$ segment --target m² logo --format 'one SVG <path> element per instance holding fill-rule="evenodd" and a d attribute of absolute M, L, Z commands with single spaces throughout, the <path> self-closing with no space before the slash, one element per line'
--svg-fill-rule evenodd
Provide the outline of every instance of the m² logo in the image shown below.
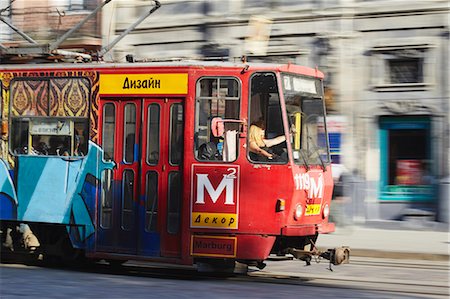
<path fill-rule="evenodd" d="M 206 228 L 237 229 L 238 225 L 239 189 L 239 166 L 221 165 L 193 165 L 191 179 L 192 183 L 191 206 L 191 227 Z"/>

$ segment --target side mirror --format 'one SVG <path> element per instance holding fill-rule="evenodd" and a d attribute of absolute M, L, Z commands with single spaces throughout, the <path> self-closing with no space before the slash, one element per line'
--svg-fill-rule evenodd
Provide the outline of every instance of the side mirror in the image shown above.
<path fill-rule="evenodd" d="M 240 125 L 239 136 L 242 138 L 246 137 L 246 121 L 244 120 L 228 119 L 223 119 L 220 117 L 214 117 L 211 121 L 211 130 L 214 137 L 218 137 L 222 136 L 225 132 L 225 127 L 224 123 L 239 123 Z"/>

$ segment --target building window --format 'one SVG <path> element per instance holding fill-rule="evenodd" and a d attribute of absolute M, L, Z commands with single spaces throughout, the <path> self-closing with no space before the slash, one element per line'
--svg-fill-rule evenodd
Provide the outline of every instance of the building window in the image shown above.
<path fill-rule="evenodd" d="M 86 0 L 69 0 L 69 10 L 73 11 L 76 10 L 85 10 L 87 5 Z"/>
<path fill-rule="evenodd" d="M 371 84 L 376 91 L 418 91 L 423 90 L 433 82 L 430 82 L 433 73 L 431 61 L 427 63 L 427 60 L 430 55 L 430 47 L 426 45 L 416 45 L 418 46 L 375 47 L 372 51 L 372 57 L 373 61 L 371 73 Z"/>
<path fill-rule="evenodd" d="M 394 59 L 389 59 L 387 62 L 388 67 L 389 83 L 392 84 L 423 83 L 423 74 L 422 67 L 423 63 L 421 58 L 396 58 Z"/>

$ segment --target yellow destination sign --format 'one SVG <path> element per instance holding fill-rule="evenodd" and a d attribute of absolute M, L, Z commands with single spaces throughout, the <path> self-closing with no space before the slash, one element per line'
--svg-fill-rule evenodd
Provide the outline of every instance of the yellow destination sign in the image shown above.
<path fill-rule="evenodd" d="M 188 87 L 188 74 L 100 74 L 100 94 L 122 95 L 137 94 L 186 94 Z"/>
<path fill-rule="evenodd" d="M 215 228 L 236 229 L 237 227 L 237 214 L 219 213 L 213 213 L 193 212 L 191 216 L 192 217 L 191 222 L 191 227 L 204 227 Z"/>

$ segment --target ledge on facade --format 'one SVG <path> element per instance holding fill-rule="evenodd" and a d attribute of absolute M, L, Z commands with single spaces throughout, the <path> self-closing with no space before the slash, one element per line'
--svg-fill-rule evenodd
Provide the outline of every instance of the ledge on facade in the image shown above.
<path fill-rule="evenodd" d="M 102 45 L 102 41 L 100 38 L 90 37 L 80 37 L 78 38 L 68 39 L 59 46 L 60 49 L 83 49 L 93 51 L 97 51 L 101 49 Z"/>
<path fill-rule="evenodd" d="M 433 86 L 433 84 L 429 83 L 406 83 L 402 84 L 395 84 L 375 85 L 370 88 L 374 91 L 381 92 L 400 92 L 421 91 L 425 91 L 430 90 Z"/>

